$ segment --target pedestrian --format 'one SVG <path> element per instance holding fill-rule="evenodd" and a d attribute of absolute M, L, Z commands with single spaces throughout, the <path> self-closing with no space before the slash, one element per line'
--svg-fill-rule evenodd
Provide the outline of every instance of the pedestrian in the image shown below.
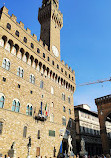
<path fill-rule="evenodd" d="M 9 154 L 7 158 L 10 158 Z"/>

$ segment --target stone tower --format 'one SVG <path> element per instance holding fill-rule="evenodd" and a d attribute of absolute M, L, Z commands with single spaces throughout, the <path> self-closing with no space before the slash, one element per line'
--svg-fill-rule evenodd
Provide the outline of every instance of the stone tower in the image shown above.
<path fill-rule="evenodd" d="M 39 8 L 38 19 L 41 25 L 41 29 L 40 38 L 44 43 L 45 44 L 48 46 L 50 51 L 52 51 L 52 53 L 56 58 L 60 59 L 60 31 L 63 26 L 63 16 L 59 9 L 59 4 L 58 0 L 43 0 L 42 2 L 42 6 L 43 7 Z"/>

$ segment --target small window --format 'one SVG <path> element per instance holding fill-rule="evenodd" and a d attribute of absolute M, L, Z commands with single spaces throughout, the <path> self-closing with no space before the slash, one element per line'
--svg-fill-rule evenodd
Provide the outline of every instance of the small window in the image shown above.
<path fill-rule="evenodd" d="M 3 122 L 0 122 L 0 136 L 2 134 L 3 126 Z"/>
<path fill-rule="evenodd" d="M 31 48 L 34 49 L 34 45 L 35 44 L 31 43 Z"/>
<path fill-rule="evenodd" d="M 70 79 L 70 75 L 69 73 L 69 77 Z"/>
<path fill-rule="evenodd" d="M 64 105 L 63 108 L 63 112 L 66 112 L 66 109 Z"/>
<path fill-rule="evenodd" d="M 26 111 L 26 115 L 32 116 L 33 108 L 31 104 L 29 105 L 27 105 Z"/>
<path fill-rule="evenodd" d="M 19 67 L 18 66 L 17 72 L 17 76 L 21 77 L 22 78 L 23 78 L 24 72 L 23 68 Z"/>
<path fill-rule="evenodd" d="M 67 77 L 67 72 L 65 70 L 65 74 Z"/>
<path fill-rule="evenodd" d="M 23 133 L 23 137 L 26 138 L 27 132 L 27 128 L 28 127 L 24 126 Z"/>
<path fill-rule="evenodd" d="M 43 42 L 43 46 L 45 46 L 45 39 Z"/>
<path fill-rule="evenodd" d="M 40 53 L 40 49 L 38 47 L 37 49 L 37 53 Z"/>
<path fill-rule="evenodd" d="M 15 34 L 18 38 L 19 36 L 19 31 L 16 30 Z"/>
<path fill-rule="evenodd" d="M 62 100 L 66 101 L 65 100 L 65 95 L 66 94 L 62 93 Z"/>
<path fill-rule="evenodd" d="M 39 140 L 40 138 L 40 130 L 38 130 L 38 136 L 37 136 Z"/>
<path fill-rule="evenodd" d="M 40 81 L 40 88 L 43 89 L 44 82 L 42 81 Z"/>
<path fill-rule="evenodd" d="M 43 58 L 45 58 L 45 53 L 43 53 Z"/>
<path fill-rule="evenodd" d="M 69 122 L 69 124 L 68 122 L 70 129 L 72 126 L 72 119 L 70 117 Z"/>
<path fill-rule="evenodd" d="M 20 101 L 19 103 L 18 99 L 14 99 L 13 103 L 12 104 L 12 111 L 19 112 L 20 110 Z"/>
<path fill-rule="evenodd" d="M 47 60 L 50 61 L 50 58 L 48 56 Z"/>
<path fill-rule="evenodd" d="M 57 63 L 57 69 L 59 69 L 59 65 Z"/>
<path fill-rule="evenodd" d="M 25 36 L 23 41 L 26 43 L 27 43 L 27 38 Z"/>
<path fill-rule="evenodd" d="M 74 80 L 73 76 L 72 78 L 72 82 Z"/>
<path fill-rule="evenodd" d="M 63 72 L 63 68 L 61 68 L 61 72 Z"/>
<path fill-rule="evenodd" d="M 1 96 L 0 99 L 0 108 L 3 108 L 4 107 L 4 103 L 5 99 L 4 96 Z"/>
<path fill-rule="evenodd" d="M 65 127 L 66 125 L 66 119 L 63 115 L 62 119 L 62 123 Z"/>
<path fill-rule="evenodd" d="M 35 79 L 34 75 L 31 74 L 30 77 L 30 83 L 35 84 Z"/>
<path fill-rule="evenodd" d="M 7 28 L 10 30 L 11 30 L 11 26 L 8 22 L 7 24 Z"/>
<path fill-rule="evenodd" d="M 71 109 L 69 109 L 69 115 L 71 115 Z"/>
<path fill-rule="evenodd" d="M 54 65 L 54 61 L 52 61 L 52 65 Z"/>
<path fill-rule="evenodd" d="M 68 103 L 70 104 L 71 103 L 70 98 L 69 96 L 68 98 Z"/>

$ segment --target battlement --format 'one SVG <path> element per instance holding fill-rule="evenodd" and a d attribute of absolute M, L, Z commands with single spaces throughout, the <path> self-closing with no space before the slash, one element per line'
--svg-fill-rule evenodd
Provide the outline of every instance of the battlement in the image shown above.
<path fill-rule="evenodd" d="M 95 99 L 95 101 L 96 105 L 100 105 L 104 104 L 111 103 L 111 94 L 106 96 L 105 96 Z"/>
<path fill-rule="evenodd" d="M 34 41 L 34 43 L 35 41 L 37 46 L 38 44 L 44 49 L 48 52 L 46 53 L 53 54 L 51 53 L 53 52 L 49 51 L 49 47 L 40 39 L 38 42 L 37 37 L 34 33 L 32 36 L 31 31 L 29 28 L 25 29 L 24 27 L 24 23 L 20 21 L 18 24 L 17 19 L 17 18 L 13 13 L 11 16 L 8 14 L 8 10 L 5 6 L 1 8 L 2 15 L 4 16 L 3 13 L 6 15 L 7 15 L 7 17 L 13 21 L 18 27 L 20 35 L 22 34 L 22 31 L 24 31 L 24 35 L 26 33 L 30 36 L 29 39 L 31 37 Z M 64 67 L 65 68 L 69 71 L 74 75 L 75 75 L 75 74 L 74 70 L 70 69 L 72 68 L 70 67 L 66 64 L 65 63 L 63 60 L 60 62 Z M 5 18 L 3 17 L 4 18 L 0 20 L 2 20 Z M 57 62 L 59 62 L 58 59 Z M 12 31 L 14 30 L 9 30 Z M 20 29 L 21 27 L 21 31 Z M 6 24 L 7 26 L 7 23 Z M 29 40 L 30 42 L 30 39 Z"/>

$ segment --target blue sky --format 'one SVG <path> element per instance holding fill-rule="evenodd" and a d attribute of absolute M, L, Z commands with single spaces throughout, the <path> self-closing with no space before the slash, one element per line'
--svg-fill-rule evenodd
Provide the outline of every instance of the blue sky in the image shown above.
<path fill-rule="evenodd" d="M 78 85 L 85 82 L 91 82 L 111 77 L 111 0 L 60 0 L 60 9 L 63 14 L 64 20 L 64 26 L 61 31 L 61 57 L 71 68 L 75 70 L 76 78 L 76 84 Z M 37 19 L 38 13 L 38 8 L 41 6 L 42 0 L 0 0 L 0 7 L 2 7 L 5 1 L 5 5 L 9 10 L 10 16 L 12 13 L 17 16 L 17 22 L 21 21 L 25 24 L 25 28 L 31 28 L 32 34 L 35 33 L 38 37 L 38 41 L 40 36 L 40 25 Z M 111 94 L 111 82 L 107 82 L 105 83 L 86 86 L 80 87 L 77 86 L 74 96 L 74 105 L 82 104 L 83 103 L 90 105 L 92 110 L 96 111 L 97 109 L 95 105 L 94 99 L 106 95 Z"/>

